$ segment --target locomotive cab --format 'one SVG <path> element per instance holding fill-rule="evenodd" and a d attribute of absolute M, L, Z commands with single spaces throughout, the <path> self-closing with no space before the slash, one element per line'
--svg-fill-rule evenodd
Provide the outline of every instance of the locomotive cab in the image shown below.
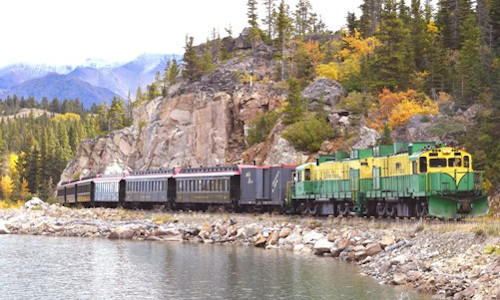
<path fill-rule="evenodd" d="M 481 184 L 482 180 L 482 172 L 473 171 L 471 154 L 463 150 L 450 147 L 437 147 L 437 148 L 421 152 L 413 162 L 414 174 L 419 174 L 419 186 L 425 190 L 424 193 L 428 200 L 429 212 L 432 215 L 437 215 L 454 217 L 471 216 L 478 216 L 486 214 L 488 211 L 487 197 L 483 192 Z"/>

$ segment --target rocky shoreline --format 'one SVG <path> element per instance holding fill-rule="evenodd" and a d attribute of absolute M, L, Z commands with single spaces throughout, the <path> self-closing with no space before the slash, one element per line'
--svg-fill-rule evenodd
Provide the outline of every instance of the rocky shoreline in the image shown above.
<path fill-rule="evenodd" d="M 358 264 L 363 274 L 371 276 L 385 284 L 408 285 L 423 293 L 431 294 L 434 299 L 500 299 L 500 239 L 496 231 L 500 227 L 498 223 L 484 227 L 479 224 L 461 223 L 445 224 L 431 221 L 381 220 L 368 220 L 356 218 L 330 218 L 324 219 L 302 218 L 291 216 L 252 215 L 220 213 L 196 213 L 186 212 L 166 213 L 150 211 L 132 211 L 100 208 L 86 209 L 72 209 L 55 205 L 42 204 L 25 208 L 0 211 L 0 234 L 15 234 L 90 237 L 143 240 L 233 244 L 260 247 L 267 249 L 287 249 L 299 254 L 321 255 Z"/>

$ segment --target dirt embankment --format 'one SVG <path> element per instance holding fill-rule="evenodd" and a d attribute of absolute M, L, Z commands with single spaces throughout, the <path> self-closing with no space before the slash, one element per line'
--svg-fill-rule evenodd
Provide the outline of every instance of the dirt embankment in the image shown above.
<path fill-rule="evenodd" d="M 47 204 L 29 209 L 0 210 L 0 233 L 107 238 L 228 244 L 236 244 L 260 247 L 267 249 L 287 249 L 299 254 L 321 255 L 358 264 L 362 273 L 373 277 L 386 284 L 409 285 L 421 292 L 431 294 L 438 299 L 500 299 L 500 223 L 494 220 L 471 223 L 446 223 L 431 221 L 368 220 L 356 218 L 342 218 L 316 219 L 281 216 L 214 213 L 166 213 L 147 211 L 129 211 L 118 209 L 73 209 Z"/>

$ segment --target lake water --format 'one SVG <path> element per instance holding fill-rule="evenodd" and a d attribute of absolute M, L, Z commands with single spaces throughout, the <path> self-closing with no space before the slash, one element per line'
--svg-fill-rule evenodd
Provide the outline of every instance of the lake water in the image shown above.
<path fill-rule="evenodd" d="M 360 276 L 354 266 L 328 258 L 318 258 L 311 255 L 299 256 L 287 251 L 262 250 L 251 247 L 189 244 L 173 242 L 117 241 L 101 239 L 91 239 L 32 236 L 0 235 L 0 299 L 386 299 L 430 299 L 392 287 L 380 285 L 369 277 Z"/>

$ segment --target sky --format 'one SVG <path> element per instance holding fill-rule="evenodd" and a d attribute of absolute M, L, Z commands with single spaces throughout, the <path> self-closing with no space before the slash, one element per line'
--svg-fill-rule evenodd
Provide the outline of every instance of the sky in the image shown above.
<path fill-rule="evenodd" d="M 232 28 L 233 36 L 237 36 L 247 24 L 246 9 L 247 0 L 69 0 L 9 0 L 0 2 L 0 31 L 2 42 L 0 53 L 0 66 L 21 62 L 57 65 L 74 65 L 82 63 L 87 59 L 98 59 L 114 62 L 129 61 L 144 53 L 182 54 L 186 35 L 194 36 L 195 44 L 204 43 L 214 28 L 220 32 L 221 37 L 227 36 L 225 28 Z M 345 18 L 348 11 L 355 11 L 359 17 L 359 6 L 363 0 L 310 0 L 314 9 L 331 30 L 336 30 L 345 24 Z M 293 10 L 297 0 L 285 0 Z M 264 8 L 259 5 L 259 12 L 264 13 Z"/>

